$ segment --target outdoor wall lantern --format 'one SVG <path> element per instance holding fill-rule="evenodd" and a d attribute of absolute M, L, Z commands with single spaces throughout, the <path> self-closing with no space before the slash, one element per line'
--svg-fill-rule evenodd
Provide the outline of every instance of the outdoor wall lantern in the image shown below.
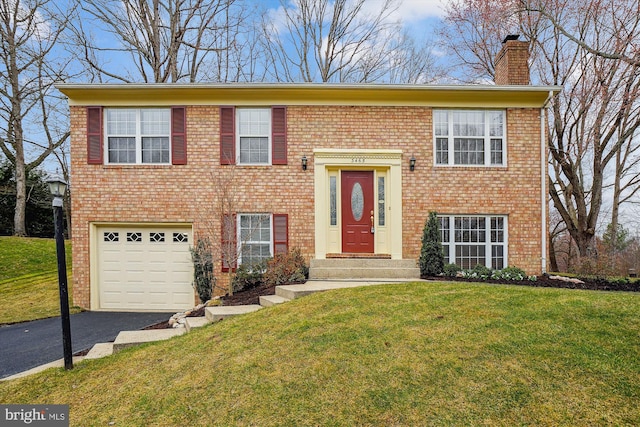
<path fill-rule="evenodd" d="M 53 176 L 47 181 L 51 193 L 53 197 L 53 211 L 55 230 L 55 234 L 57 258 L 60 306 L 62 323 L 63 341 L 64 365 L 67 370 L 72 369 L 73 367 L 69 309 L 65 251 L 63 231 L 63 198 L 65 194 L 67 186 L 67 182 L 60 176 Z"/>
<path fill-rule="evenodd" d="M 415 170 L 416 160 L 414 156 L 413 155 L 410 159 L 409 164 L 410 162 L 410 171 L 414 172 L 413 171 Z"/>
<path fill-rule="evenodd" d="M 304 171 L 308 170 L 307 169 L 308 160 L 306 156 L 307 155 L 303 155 L 302 160 L 301 158 L 302 170 Z"/>

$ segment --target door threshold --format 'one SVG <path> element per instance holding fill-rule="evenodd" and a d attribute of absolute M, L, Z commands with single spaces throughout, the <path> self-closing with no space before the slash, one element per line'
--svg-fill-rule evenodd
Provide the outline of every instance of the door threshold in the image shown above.
<path fill-rule="evenodd" d="M 326 259 L 391 259 L 391 255 L 389 254 L 360 253 L 330 253 L 326 254 Z"/>

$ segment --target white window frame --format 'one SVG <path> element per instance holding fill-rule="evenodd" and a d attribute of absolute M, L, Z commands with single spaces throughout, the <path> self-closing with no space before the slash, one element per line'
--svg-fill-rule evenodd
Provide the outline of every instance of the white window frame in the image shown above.
<path fill-rule="evenodd" d="M 238 247 L 238 266 L 243 264 L 242 256 L 244 244 L 250 245 L 253 244 L 264 244 L 268 242 L 265 240 L 252 240 L 251 237 L 248 239 L 243 239 L 242 218 L 248 216 L 260 216 L 264 218 L 263 221 L 268 219 L 269 239 L 269 249 L 270 257 L 273 257 L 274 251 L 273 221 L 273 215 L 268 213 L 237 213 L 237 242 L 239 242 Z M 254 235 L 254 232 L 250 233 Z"/>
<path fill-rule="evenodd" d="M 272 165 L 272 109 L 268 107 L 261 107 L 241 108 L 236 108 L 235 120 L 236 132 L 236 164 L 241 165 L 257 166 Z M 245 137 L 267 138 L 267 162 L 241 162 L 241 138 Z M 249 111 L 260 111 L 268 113 L 268 119 L 267 134 L 241 134 L 241 120 L 242 112 L 247 112 Z"/>
<path fill-rule="evenodd" d="M 114 165 L 172 165 L 171 116 L 171 108 L 150 108 L 105 108 L 103 120 L 104 122 L 104 163 Z M 168 162 L 143 162 L 142 149 L 142 139 L 145 137 L 156 137 L 167 138 L 169 143 L 168 147 Z M 109 137 L 135 138 L 135 162 L 111 162 L 109 155 Z M 156 110 L 164 112 L 167 116 L 168 124 L 168 134 L 150 135 L 142 134 L 142 123 L 141 116 L 143 110 Z M 109 112 L 116 110 L 126 111 L 135 111 L 135 134 L 109 134 Z"/>
<path fill-rule="evenodd" d="M 445 262 L 454 263 L 460 266 L 456 257 L 456 246 L 485 246 L 484 266 L 494 269 L 501 269 L 508 266 L 508 215 L 469 215 L 459 214 L 457 215 L 438 215 L 438 219 L 448 218 L 449 222 L 449 241 L 446 241 L 444 231 L 441 226 L 441 235 L 443 250 L 445 257 Z M 485 235 L 485 242 L 465 242 L 464 238 L 460 239 L 455 227 L 457 218 L 484 219 L 485 223 L 484 231 Z M 492 220 L 494 218 L 502 220 L 502 241 L 493 241 L 492 230 Z M 494 268 L 492 246 L 502 246 L 502 268 Z M 475 266 L 468 266 L 467 267 L 472 268 Z"/>
<path fill-rule="evenodd" d="M 448 109 L 434 109 L 432 113 L 433 131 L 433 157 L 434 165 L 438 167 L 507 167 L 507 161 L 506 110 L 502 109 L 488 109 L 470 110 Z M 453 112 L 466 112 L 480 112 L 484 114 L 484 136 L 454 136 Z M 455 138 L 470 138 L 483 140 L 484 164 L 474 164 L 470 163 L 460 164 L 455 163 Z M 490 136 L 491 124 L 487 117 L 489 113 L 501 113 L 502 117 L 502 136 Z M 502 163 L 491 163 L 491 157 L 492 149 L 491 145 L 492 139 L 500 139 L 502 142 Z M 437 139 L 447 139 L 447 163 L 438 163 L 437 158 Z M 436 113 L 446 113 L 447 117 L 447 135 L 437 135 Z"/>

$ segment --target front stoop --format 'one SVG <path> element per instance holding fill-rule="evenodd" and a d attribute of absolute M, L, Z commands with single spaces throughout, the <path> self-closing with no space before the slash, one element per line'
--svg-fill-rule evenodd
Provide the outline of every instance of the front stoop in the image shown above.
<path fill-rule="evenodd" d="M 245 314 L 257 311 L 263 308 L 261 305 L 253 304 L 252 305 L 232 306 L 221 306 L 207 307 L 205 310 L 205 316 L 209 321 L 214 322 L 221 320 L 225 318 L 242 314 Z"/>
<path fill-rule="evenodd" d="M 344 258 L 310 259 L 309 280 L 349 280 L 386 279 L 420 279 L 420 270 L 415 259 L 379 259 L 367 257 L 360 258 L 356 257 L 354 258 Z"/>

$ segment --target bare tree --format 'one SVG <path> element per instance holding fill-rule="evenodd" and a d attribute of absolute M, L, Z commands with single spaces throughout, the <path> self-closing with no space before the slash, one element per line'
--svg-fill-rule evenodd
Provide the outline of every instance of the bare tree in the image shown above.
<path fill-rule="evenodd" d="M 496 34 L 501 31 L 524 34 L 531 42 L 533 77 L 543 84 L 562 85 L 565 90 L 551 101 L 548 119 L 548 136 L 550 156 L 549 191 L 552 200 L 576 245 L 581 256 L 587 255 L 595 237 L 607 180 L 606 171 L 618 160 L 618 171 L 629 170 L 629 157 L 619 156 L 622 147 L 638 145 L 632 138 L 640 123 L 640 75 L 637 64 L 620 59 L 594 55 L 593 50 L 605 52 L 617 50 L 621 39 L 608 28 L 620 28 L 619 21 L 625 19 L 624 8 L 619 10 L 615 4 L 594 0 L 586 2 L 563 2 L 551 0 L 545 2 L 545 14 L 538 13 L 520 0 L 484 2 L 477 0 L 460 0 L 449 9 L 447 18 L 449 25 L 455 26 L 458 37 L 451 40 L 461 61 L 471 73 L 493 77 L 494 69 L 489 55 L 498 50 Z M 496 9 L 481 13 L 476 10 L 478 3 L 496 4 Z M 625 29 L 636 31 L 633 40 L 640 39 L 638 26 L 626 25 Z M 570 39 L 565 34 L 569 29 L 576 36 Z M 493 34 L 494 38 L 482 40 L 488 34 Z M 583 44 L 589 44 L 592 49 L 585 49 Z M 498 15 L 503 18 L 496 24 Z M 582 41 L 577 44 L 575 37 Z"/>
<path fill-rule="evenodd" d="M 65 79 L 66 60 L 60 57 L 56 50 L 59 41 L 68 24 L 68 18 L 73 9 L 65 11 L 59 9 L 52 0 L 0 0 L 0 36 L 2 43 L 0 54 L 0 131 L 7 136 L 0 140 L 0 148 L 15 169 L 16 193 L 16 204 L 14 218 L 14 235 L 26 236 L 25 215 L 27 196 L 27 173 L 38 166 L 69 137 L 68 127 L 59 127 L 59 105 L 61 101 L 53 85 Z M 41 142 L 30 144 L 36 139 Z"/>
<path fill-rule="evenodd" d="M 128 82 L 140 81 L 147 82 L 193 82 L 205 80 L 225 81 L 237 79 L 240 58 L 234 45 L 239 38 L 246 12 L 237 0 L 83 0 L 75 21 L 73 47 L 82 62 L 87 64 L 95 80 L 104 80 Z M 98 40 L 92 31 L 94 27 L 113 36 L 113 42 L 107 45 L 104 38 Z M 123 68 L 119 58 L 126 58 L 134 69 Z M 107 60 L 115 60 L 115 66 L 111 64 Z"/>
<path fill-rule="evenodd" d="M 431 70 L 434 62 L 428 49 L 416 48 L 409 38 L 408 34 L 402 31 L 400 23 L 392 20 L 391 15 L 397 8 L 397 0 L 385 0 L 376 8 L 370 0 L 299 0 L 289 1 L 281 0 L 280 15 L 266 15 L 262 22 L 265 59 L 265 69 L 270 73 L 269 78 L 277 81 L 312 82 L 397 82 L 403 78 L 408 82 L 424 82 L 432 79 Z"/>

